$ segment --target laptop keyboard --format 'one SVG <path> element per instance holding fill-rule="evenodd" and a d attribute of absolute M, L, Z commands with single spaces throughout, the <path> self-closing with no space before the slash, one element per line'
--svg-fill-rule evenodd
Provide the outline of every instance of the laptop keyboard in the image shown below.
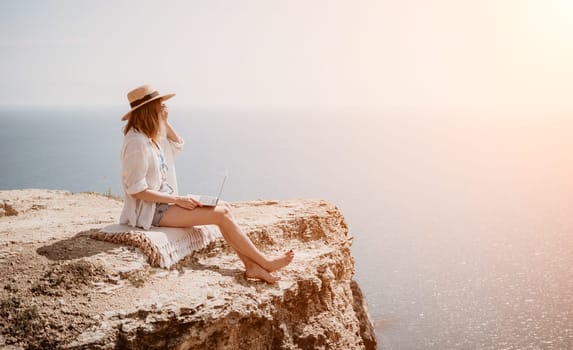
<path fill-rule="evenodd" d="M 217 200 L 217 198 L 212 196 L 202 196 L 199 198 L 199 202 L 205 205 L 215 205 Z"/>

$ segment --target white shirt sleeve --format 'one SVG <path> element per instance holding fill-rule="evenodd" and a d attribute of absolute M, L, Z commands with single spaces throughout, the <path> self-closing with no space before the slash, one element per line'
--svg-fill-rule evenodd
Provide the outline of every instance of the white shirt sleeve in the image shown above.
<path fill-rule="evenodd" d="M 183 148 L 184 144 L 184 140 L 180 138 L 180 142 L 176 142 L 171 140 L 168 140 L 171 147 L 171 148 L 173 155 L 175 155 L 180 152 Z"/>
<path fill-rule="evenodd" d="M 122 180 L 124 183 L 127 194 L 135 194 L 141 192 L 149 187 L 146 178 L 148 170 L 148 156 L 144 144 L 134 141 L 136 142 L 128 142 L 125 146 L 124 152 L 122 154 Z"/>

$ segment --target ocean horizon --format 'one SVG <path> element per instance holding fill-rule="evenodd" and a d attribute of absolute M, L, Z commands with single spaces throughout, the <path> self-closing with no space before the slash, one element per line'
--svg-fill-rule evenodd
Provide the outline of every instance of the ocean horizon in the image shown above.
<path fill-rule="evenodd" d="M 567 118 L 532 117 L 468 118 L 462 115 L 397 114 L 357 111 L 232 109 L 176 107 L 170 107 L 170 120 L 185 142 L 185 150 L 175 159 L 180 193 L 216 194 L 224 174 L 228 175 L 222 197 L 229 202 L 268 199 L 319 198 L 335 203 L 346 219 L 354 239 L 353 252 L 356 259 L 356 277 L 366 297 L 381 349 L 573 349 L 573 202 L 573 159 L 570 132 L 573 122 Z M 27 188 L 61 189 L 76 192 L 89 191 L 121 195 L 119 153 L 122 141 L 122 108 L 5 108 L 0 108 L 0 190 Z"/>

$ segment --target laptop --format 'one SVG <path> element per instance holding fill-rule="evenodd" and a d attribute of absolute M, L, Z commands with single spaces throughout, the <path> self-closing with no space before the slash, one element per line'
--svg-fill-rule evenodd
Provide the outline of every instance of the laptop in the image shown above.
<path fill-rule="evenodd" d="M 203 206 L 208 207 L 213 207 L 217 205 L 221 195 L 227 176 L 228 175 L 225 175 L 222 182 L 218 196 L 200 195 L 197 199 L 199 203 Z"/>

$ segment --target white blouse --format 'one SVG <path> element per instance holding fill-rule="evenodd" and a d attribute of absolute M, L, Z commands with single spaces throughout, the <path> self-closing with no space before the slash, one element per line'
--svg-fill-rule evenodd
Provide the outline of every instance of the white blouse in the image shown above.
<path fill-rule="evenodd" d="M 155 147 L 151 140 L 144 134 L 132 129 L 125 135 L 121 153 L 121 170 L 122 186 L 125 194 L 124 205 L 120 218 L 120 224 L 127 224 L 134 227 L 140 227 L 144 229 L 150 229 L 156 206 L 156 202 L 148 202 L 136 199 L 132 195 L 147 189 L 156 190 L 160 189 L 162 179 L 160 171 L 160 164 Z M 162 130 L 159 143 L 164 154 L 167 167 L 167 182 L 174 190 L 173 196 L 178 194 L 177 184 L 174 163 L 174 155 L 182 149 L 183 142 L 177 143 L 167 139 L 165 130 Z"/>

